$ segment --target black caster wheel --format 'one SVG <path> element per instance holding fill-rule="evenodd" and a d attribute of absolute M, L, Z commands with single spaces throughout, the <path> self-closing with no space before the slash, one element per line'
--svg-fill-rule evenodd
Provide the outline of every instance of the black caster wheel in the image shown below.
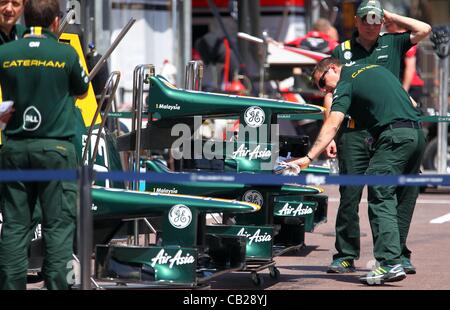
<path fill-rule="evenodd" d="M 252 273 L 251 277 L 252 281 L 255 286 L 259 286 L 263 285 L 264 282 L 262 277 L 258 274 L 256 273 Z"/>
<path fill-rule="evenodd" d="M 276 267 L 271 267 L 270 266 L 269 271 L 270 278 L 274 279 L 278 279 L 280 276 L 280 272 L 278 268 Z"/>

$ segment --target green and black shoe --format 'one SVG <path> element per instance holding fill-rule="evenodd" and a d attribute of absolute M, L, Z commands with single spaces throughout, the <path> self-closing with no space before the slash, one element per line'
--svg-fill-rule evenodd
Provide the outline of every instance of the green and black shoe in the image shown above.
<path fill-rule="evenodd" d="M 402 256 L 401 259 L 401 263 L 404 270 L 406 274 L 416 274 L 416 269 L 412 264 L 410 259 Z"/>
<path fill-rule="evenodd" d="M 354 261 L 350 259 L 343 259 L 339 258 L 332 261 L 332 263 L 328 266 L 327 273 L 345 273 L 354 272 L 355 270 Z"/>
<path fill-rule="evenodd" d="M 387 282 L 395 282 L 400 281 L 406 278 L 406 274 L 401 264 L 391 265 L 380 266 L 375 269 L 364 276 L 360 277 L 360 281 L 364 284 L 371 285 L 381 285 Z"/>

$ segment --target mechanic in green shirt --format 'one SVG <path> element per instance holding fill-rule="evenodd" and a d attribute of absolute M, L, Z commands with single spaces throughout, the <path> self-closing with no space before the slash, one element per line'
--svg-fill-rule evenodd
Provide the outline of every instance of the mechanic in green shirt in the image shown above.
<path fill-rule="evenodd" d="M 318 63 L 313 73 L 313 80 L 322 88 L 333 93 L 333 101 L 330 114 L 323 126 L 313 146 L 306 156 L 292 162 L 303 168 L 307 167 L 313 159 L 321 153 L 334 137 L 347 114 L 358 123 L 361 127 L 366 129 L 371 138 L 368 148 L 370 162 L 364 174 L 375 175 L 385 175 L 418 174 L 425 145 L 425 138 L 419 122 L 420 113 L 413 107 L 410 97 L 403 88 L 398 78 L 381 65 L 353 64 L 341 65 L 338 59 L 332 58 L 327 58 Z M 401 263 L 402 248 L 399 227 L 400 223 L 399 214 L 399 208 L 403 198 L 398 195 L 397 186 L 375 185 L 368 187 L 369 218 L 374 242 L 374 256 L 380 266 L 360 279 L 363 283 L 373 285 L 403 280 L 406 275 Z M 410 210 L 403 210 L 412 216 L 414 206 L 419 193 L 407 198 L 412 204 Z"/>
<path fill-rule="evenodd" d="M 74 147 L 71 140 L 75 134 L 74 113 L 74 97 L 83 95 L 87 92 L 89 79 L 82 67 L 77 54 L 71 46 L 59 43 L 54 33 L 59 29 L 59 0 L 28 0 L 25 5 L 25 22 L 30 31 L 24 34 L 24 38 L 10 43 L 0 48 L 0 82 L 3 92 L 3 100 L 13 100 L 15 111 L 5 129 L 6 141 L 1 153 L 3 169 L 14 170 L 41 169 L 76 169 L 76 157 Z M 0 289 L 26 289 L 27 251 L 30 239 L 30 222 L 37 200 L 42 210 L 42 231 L 45 248 L 45 257 L 42 272 L 47 289 L 67 289 L 69 285 L 67 278 L 72 257 L 76 215 L 77 188 L 75 182 L 57 181 L 28 183 L 18 182 L 5 182 L 1 203 L 4 221 L 0 241 Z"/>
<path fill-rule="evenodd" d="M 355 18 L 356 31 L 351 39 L 344 42 L 337 46 L 331 56 L 338 59 L 343 63 L 350 63 L 375 64 L 383 66 L 389 70 L 399 79 L 405 53 L 409 48 L 423 39 L 430 33 L 431 27 L 427 24 L 411 18 L 405 17 L 383 10 L 379 1 L 375 0 L 366 0 L 361 3 L 357 10 Z M 328 267 L 327 272 L 336 273 L 350 272 L 354 271 L 354 260 L 359 258 L 360 251 L 359 204 L 364 186 L 340 186 L 340 203 L 336 219 L 336 240 L 335 245 L 337 252 L 333 257 L 333 261 Z M 369 153 L 367 141 L 370 141 L 370 135 L 354 119 L 346 118 L 337 139 L 337 146 L 333 140 L 326 150 L 327 155 L 332 158 L 338 156 L 340 174 L 364 174 L 369 164 Z M 408 274 L 417 273 L 410 260 L 411 251 L 405 246 L 411 220 L 410 210 L 414 204 L 413 200 L 407 197 L 415 197 L 420 189 L 416 187 L 397 187 L 397 196 L 402 198 L 399 207 L 399 225 L 402 247 L 402 264 Z M 380 34 L 383 22 L 397 23 L 409 32 L 395 34 Z M 332 95 L 328 93 L 325 97 L 324 107 L 328 109 L 324 117 L 328 116 L 332 100 Z"/>

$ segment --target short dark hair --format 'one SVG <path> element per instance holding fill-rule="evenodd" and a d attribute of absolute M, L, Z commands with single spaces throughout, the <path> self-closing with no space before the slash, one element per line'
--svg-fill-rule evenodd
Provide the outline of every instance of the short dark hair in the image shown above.
<path fill-rule="evenodd" d="M 48 28 L 53 22 L 56 17 L 59 16 L 60 8 L 58 0 L 27 0 L 25 4 L 24 15 L 26 27 L 39 27 Z"/>
<path fill-rule="evenodd" d="M 311 74 L 311 78 L 314 82 L 314 76 L 316 73 L 317 72 L 324 72 L 328 69 L 330 65 L 335 64 L 333 65 L 341 66 L 341 61 L 340 63 L 339 59 L 331 57 L 327 57 L 318 62 L 314 68 Z"/>

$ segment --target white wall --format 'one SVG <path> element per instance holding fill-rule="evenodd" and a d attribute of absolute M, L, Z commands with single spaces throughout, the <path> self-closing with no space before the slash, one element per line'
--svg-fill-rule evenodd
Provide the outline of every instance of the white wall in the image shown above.
<path fill-rule="evenodd" d="M 152 7 L 146 7 L 145 9 L 111 8 L 110 22 L 111 38 L 111 43 L 115 39 L 125 25 L 132 17 L 136 19 L 136 22 L 111 56 L 110 61 L 110 71 L 118 70 L 122 73 L 120 86 L 128 90 L 132 90 L 133 76 L 133 71 L 136 66 L 140 64 L 151 64 L 155 65 L 158 74 L 165 59 L 173 63 L 175 59 L 174 48 L 173 32 L 171 28 L 172 20 L 170 9 L 166 11 L 160 10 L 152 10 Z M 127 103 L 131 102 L 131 93 L 126 96 Z M 154 3 L 159 1 L 135 1 L 132 2 Z M 110 0 L 110 2 L 122 2 L 126 3 L 127 1 Z"/>

